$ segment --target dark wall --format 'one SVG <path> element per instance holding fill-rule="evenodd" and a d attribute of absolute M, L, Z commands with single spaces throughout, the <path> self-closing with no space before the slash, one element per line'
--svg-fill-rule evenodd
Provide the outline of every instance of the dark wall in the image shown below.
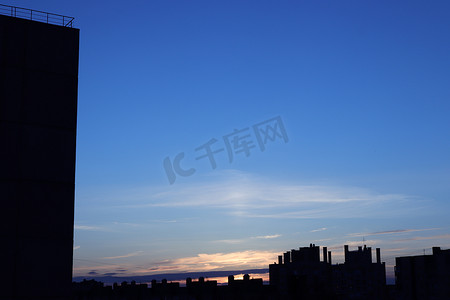
<path fill-rule="evenodd" d="M 79 30 L 75 29 L 4 16 L 0 16 L 0 221 L 0 256 L 2 261 L 0 299 L 64 299 L 70 297 L 72 268 L 76 138 Z"/>

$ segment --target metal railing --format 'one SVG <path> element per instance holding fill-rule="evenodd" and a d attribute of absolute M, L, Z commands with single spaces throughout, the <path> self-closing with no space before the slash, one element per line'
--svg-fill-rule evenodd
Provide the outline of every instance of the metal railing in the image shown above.
<path fill-rule="evenodd" d="M 73 22 L 74 18 L 57 14 L 50 13 L 46 12 L 24 8 L 11 6 L 0 4 L 0 14 L 3 15 L 25 19 L 42 22 L 44 23 L 57 25 L 67 27 L 73 27 Z"/>

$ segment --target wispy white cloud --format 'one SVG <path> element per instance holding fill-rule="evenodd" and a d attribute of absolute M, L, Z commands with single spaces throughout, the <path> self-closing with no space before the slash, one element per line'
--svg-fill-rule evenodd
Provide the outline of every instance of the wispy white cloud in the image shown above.
<path fill-rule="evenodd" d="M 256 239 L 273 239 L 277 238 L 281 236 L 280 234 L 274 234 L 276 235 L 271 235 L 259 236 L 253 237 Z"/>
<path fill-rule="evenodd" d="M 216 240 L 212 242 L 217 243 L 233 244 L 237 244 L 245 242 L 245 241 L 249 239 L 222 239 L 220 240 Z"/>
<path fill-rule="evenodd" d="M 367 191 L 355 188 L 345 188 L 322 186 L 308 186 L 294 185 L 290 186 L 249 181 L 245 184 L 231 183 L 221 183 L 212 185 L 193 187 L 187 187 L 171 193 L 167 193 L 163 195 L 155 195 L 152 202 L 144 205 L 173 207 L 178 206 L 184 207 L 189 206 L 241 208 L 272 208 L 289 207 L 293 205 L 303 204 L 304 206 L 315 204 L 334 204 L 354 202 L 380 201 L 389 200 L 403 200 L 406 196 L 393 194 L 389 195 L 379 195 L 371 194 Z M 157 201 L 163 197 L 164 201 Z"/>
<path fill-rule="evenodd" d="M 224 213 L 239 217 L 258 218 L 288 218 L 292 219 L 313 218 L 347 218 L 382 217 L 419 214 L 424 212 L 423 203 L 417 198 L 402 194 L 377 193 L 370 190 L 356 187 L 321 185 L 306 185 L 274 181 L 251 174 L 235 171 L 230 171 L 221 176 L 217 176 L 212 180 L 200 183 L 187 185 L 178 184 L 170 187 L 156 188 L 144 188 L 126 196 L 127 204 L 119 205 L 119 209 L 141 209 L 147 207 L 195 207 L 219 209 Z M 413 201 L 417 205 L 410 205 Z"/>
<path fill-rule="evenodd" d="M 103 257 L 103 259 L 117 259 L 131 257 L 136 256 L 144 252 L 142 251 L 137 251 L 135 252 L 129 253 L 124 255 L 116 256 L 107 257 Z"/>
<path fill-rule="evenodd" d="M 281 235 L 279 234 L 276 234 L 272 235 L 266 235 L 249 237 L 245 238 L 233 239 L 226 239 L 216 240 L 212 242 L 219 243 L 234 244 L 238 244 L 248 242 L 255 239 L 267 240 L 268 239 L 275 239 L 281 237 Z"/>
<path fill-rule="evenodd" d="M 318 239 L 314 239 L 313 242 L 325 242 L 337 239 L 333 237 L 333 238 Z"/>
<path fill-rule="evenodd" d="M 114 221 L 113 223 L 114 225 L 125 226 L 136 227 L 141 226 L 141 224 L 126 222 L 120 222 Z"/>
<path fill-rule="evenodd" d="M 311 232 L 315 232 L 324 231 L 328 229 L 324 227 L 322 228 L 316 229 L 314 230 L 309 231 Z"/>
<path fill-rule="evenodd" d="M 152 222 L 163 223 L 176 223 L 179 221 L 175 220 L 152 220 Z"/>
<path fill-rule="evenodd" d="M 410 238 L 396 240 L 401 242 L 406 241 L 410 241 L 427 240 L 432 240 L 436 239 L 437 240 L 450 239 L 450 234 L 443 234 L 443 235 L 425 236 L 414 237 Z"/>
<path fill-rule="evenodd" d="M 74 246 L 73 249 L 74 250 L 80 249 L 80 246 Z"/>
<path fill-rule="evenodd" d="M 399 234 L 424 231 L 437 230 L 441 228 L 425 228 L 423 229 L 403 229 L 389 230 L 376 232 L 360 233 L 352 233 L 348 234 L 348 236 L 357 237 L 369 236 L 378 235 L 388 235 Z"/>
<path fill-rule="evenodd" d="M 389 252 L 401 253 L 402 251 L 406 251 L 410 250 L 410 249 L 406 247 L 403 247 L 399 248 L 383 248 L 383 252 L 387 252 L 391 253 Z"/>
<path fill-rule="evenodd" d="M 77 230 L 88 230 L 95 231 L 100 230 L 103 228 L 95 226 L 79 225 L 74 225 L 74 229 Z"/>

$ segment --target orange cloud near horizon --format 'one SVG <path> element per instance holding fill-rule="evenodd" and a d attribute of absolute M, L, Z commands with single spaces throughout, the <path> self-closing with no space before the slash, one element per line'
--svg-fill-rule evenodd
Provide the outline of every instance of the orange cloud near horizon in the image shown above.
<path fill-rule="evenodd" d="M 275 262 L 280 252 L 268 251 L 248 250 L 228 253 L 213 253 L 211 254 L 201 253 L 195 256 L 172 259 L 157 262 L 141 264 L 123 262 L 121 263 L 94 265 L 89 262 L 76 262 L 83 265 L 78 265 L 73 267 L 73 276 L 92 276 L 88 273 L 94 272 L 99 275 L 103 275 L 106 273 L 117 273 L 118 269 L 127 271 L 120 272 L 119 276 L 132 276 L 171 273 L 203 272 L 216 271 L 228 271 L 267 268 L 269 264 Z"/>

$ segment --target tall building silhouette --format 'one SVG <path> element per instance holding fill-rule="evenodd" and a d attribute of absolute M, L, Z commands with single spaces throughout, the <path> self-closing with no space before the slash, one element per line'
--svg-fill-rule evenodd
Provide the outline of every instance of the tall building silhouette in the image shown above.
<path fill-rule="evenodd" d="M 1 6 L 0 12 L 7 15 L 0 15 L 0 227 L 1 245 L 0 254 L 2 262 L 0 299 L 68 299 L 71 294 L 75 173 L 79 30 L 69 27 L 71 18 L 13 7 Z M 48 24 L 53 22 L 59 25 Z"/>
<path fill-rule="evenodd" d="M 320 251 L 319 247 L 311 243 L 309 247 L 301 247 L 297 250 L 293 249 L 284 253 L 282 256 L 278 256 L 278 263 L 270 264 L 269 267 L 270 284 L 276 288 L 278 294 L 284 298 L 291 297 L 305 299 L 313 299 L 318 297 L 325 298 L 331 296 L 332 291 L 331 276 L 331 264 L 328 256 L 326 247 L 323 247 L 324 258 L 322 262 L 320 259 Z"/>
<path fill-rule="evenodd" d="M 439 247 L 432 247 L 432 255 L 421 255 L 415 256 L 397 257 L 395 271 L 397 292 L 400 299 L 416 300 L 423 299 L 450 299 L 450 249 L 444 251 Z"/>
<path fill-rule="evenodd" d="M 344 245 L 345 262 L 342 264 L 333 265 L 333 284 L 334 294 L 343 299 L 386 299 L 386 274 L 385 263 L 381 261 L 381 253 L 380 248 L 376 248 L 376 262 L 372 262 L 372 251 L 371 247 L 359 246 L 357 250 L 350 251 L 348 245 Z"/>

